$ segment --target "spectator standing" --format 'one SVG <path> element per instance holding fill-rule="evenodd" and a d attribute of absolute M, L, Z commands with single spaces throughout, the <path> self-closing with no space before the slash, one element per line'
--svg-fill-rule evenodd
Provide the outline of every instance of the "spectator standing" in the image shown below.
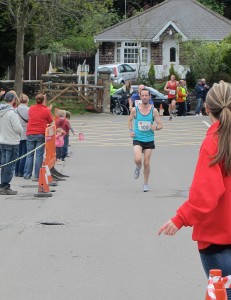
<path fill-rule="evenodd" d="M 126 80 L 125 83 L 122 88 L 122 100 L 123 98 L 122 104 L 126 105 L 126 107 L 129 103 L 133 92 L 133 90 L 131 86 L 131 82 L 128 80 Z"/>
<path fill-rule="evenodd" d="M 196 86 L 195 85 L 196 96 L 197 104 L 195 113 L 197 117 L 198 116 L 201 115 L 201 111 L 202 107 L 204 94 L 204 90 L 202 82 L 202 80 L 198 80 L 198 82 Z"/>
<path fill-rule="evenodd" d="M 173 111 L 175 110 L 176 102 L 176 92 L 178 84 L 178 80 L 177 82 L 176 79 L 174 75 L 171 75 L 170 79 L 165 85 L 164 89 L 167 93 L 168 98 L 169 110 L 169 120 L 172 120 Z"/>
<path fill-rule="evenodd" d="M 29 117 L 26 135 L 27 135 L 27 150 L 28 152 L 32 151 L 36 149 L 35 167 L 34 164 L 34 152 L 30 153 L 26 158 L 26 161 L 24 171 L 24 179 L 29 179 L 32 175 L 33 169 L 34 167 L 34 176 L 35 180 L 38 180 L 39 176 L 40 169 L 42 165 L 44 152 L 45 135 L 45 131 L 47 127 L 47 125 L 52 123 L 53 119 L 50 111 L 51 107 L 49 109 L 46 105 L 46 95 L 40 94 L 36 95 L 36 104 L 30 107 L 28 113 Z"/>
<path fill-rule="evenodd" d="M 58 118 L 56 120 L 56 128 L 62 128 L 65 132 L 64 140 L 64 144 L 62 150 L 62 161 L 64 161 L 68 154 L 69 137 L 70 125 L 69 121 L 66 118 L 66 111 L 64 110 L 59 110 L 58 114 Z"/>
<path fill-rule="evenodd" d="M 0 103 L 0 145 L 1 161 L 1 165 L 8 164 L 6 163 L 13 162 L 1 168 L 1 175 L 0 194 L 5 195 L 14 195 L 18 192 L 13 190 L 10 187 L 10 183 L 13 177 L 15 168 L 15 164 L 14 160 L 18 157 L 18 149 L 21 136 L 23 129 L 20 123 L 18 115 L 14 112 L 14 106 L 17 100 L 17 96 L 13 93 L 7 92 L 5 95 L 5 103 Z"/>
<path fill-rule="evenodd" d="M 213 85 L 209 91 L 206 98 L 206 110 L 212 123 L 201 146 L 198 160 L 189 194 L 189 199 L 178 208 L 176 215 L 167 222 L 159 229 L 158 233 L 173 236 L 180 229 L 184 226 L 193 226 L 193 231 L 192 238 L 197 242 L 201 260 L 205 272 L 208 278 L 210 269 L 221 269 L 223 276 L 231 275 L 231 221 L 230 217 L 231 213 L 231 119 L 231 85 L 224 82 Z M 231 300 L 231 289 L 227 289 L 228 300 Z"/>
<path fill-rule="evenodd" d="M 28 105 L 29 99 L 27 95 L 23 94 L 22 93 L 19 97 L 19 105 L 15 110 L 16 113 L 18 114 L 21 125 L 22 125 L 23 131 L 21 135 L 21 139 L 19 145 L 19 157 L 20 157 L 27 153 L 26 138 L 26 133 L 28 121 L 28 112 L 29 108 Z M 18 177 L 23 177 L 24 175 L 24 170 L 26 159 L 26 157 L 24 157 L 16 162 L 15 171 L 15 176 Z"/>
<path fill-rule="evenodd" d="M 62 151 L 64 144 L 64 137 L 66 133 L 65 132 L 62 128 L 57 128 L 56 133 L 55 143 L 56 147 L 56 160 L 59 165 L 62 161 Z"/>
<path fill-rule="evenodd" d="M 203 78 L 201 79 L 204 90 L 203 91 L 203 99 L 202 110 L 202 114 L 205 115 L 206 115 L 205 106 L 205 104 L 206 96 L 208 92 L 210 87 L 208 86 L 205 79 Z"/>
<path fill-rule="evenodd" d="M 186 114 L 186 104 L 185 106 L 187 94 L 185 86 L 185 82 L 184 80 L 180 80 L 179 82 L 179 86 L 177 88 L 177 95 L 178 111 L 178 116 L 185 116 Z"/>

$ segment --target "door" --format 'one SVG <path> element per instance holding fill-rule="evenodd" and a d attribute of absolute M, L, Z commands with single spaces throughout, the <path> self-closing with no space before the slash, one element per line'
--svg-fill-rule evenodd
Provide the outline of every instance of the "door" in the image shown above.
<path fill-rule="evenodd" d="M 176 41 L 173 37 L 173 36 L 168 35 L 164 38 L 163 43 L 163 64 L 167 71 L 168 71 L 170 67 L 173 63 L 174 67 L 174 68 L 177 72 L 179 65 L 179 46 L 178 41 Z"/>

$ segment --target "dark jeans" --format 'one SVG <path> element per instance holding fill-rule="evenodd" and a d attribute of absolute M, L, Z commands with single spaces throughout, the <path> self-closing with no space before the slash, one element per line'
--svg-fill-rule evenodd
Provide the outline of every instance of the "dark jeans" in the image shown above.
<path fill-rule="evenodd" d="M 64 161 L 65 157 L 67 157 L 68 153 L 69 138 L 69 134 L 66 134 L 64 137 L 64 146 L 62 148 L 62 158 Z"/>
<path fill-rule="evenodd" d="M 0 144 L 1 161 L 1 165 L 2 165 L 15 160 L 18 156 L 18 145 L 12 145 Z M 1 172 L 1 183 L 0 187 L 4 187 L 8 188 L 10 187 L 10 183 L 13 177 L 15 168 L 15 163 L 12 163 L 4 167 L 2 167 Z"/>
<path fill-rule="evenodd" d="M 25 157 L 21 159 L 16 162 L 15 171 L 15 175 L 18 176 L 23 177 L 24 173 L 24 169 L 26 160 L 26 157 Z M 19 157 L 27 153 L 27 149 L 26 140 L 21 140 L 19 146 Z"/>
<path fill-rule="evenodd" d="M 209 247 L 206 250 L 200 251 L 200 255 L 203 267 L 207 277 L 209 277 L 209 270 L 212 269 L 220 269 L 222 272 L 222 277 L 226 276 L 231 275 L 231 245 L 225 246 L 213 245 Z M 231 289 L 227 289 L 227 294 L 228 300 L 231 300 Z"/>
<path fill-rule="evenodd" d="M 195 113 L 198 114 L 200 114 L 203 103 L 203 99 L 201 98 L 197 98 L 196 101 L 197 99 L 197 104 Z"/>
<path fill-rule="evenodd" d="M 64 147 L 56 147 L 56 158 L 57 160 L 60 159 L 58 160 L 62 159 L 62 148 Z"/>
<path fill-rule="evenodd" d="M 27 151 L 29 152 L 35 149 L 39 146 L 45 143 L 45 135 L 41 134 L 36 134 L 38 135 L 28 135 L 27 138 Z M 44 145 L 42 146 L 36 150 L 36 156 L 35 161 L 34 176 L 35 178 L 39 178 L 40 167 L 41 168 L 42 167 L 44 152 Z M 24 170 L 24 178 L 29 178 L 33 175 L 32 174 L 34 163 L 34 152 L 33 152 L 27 156 Z"/>

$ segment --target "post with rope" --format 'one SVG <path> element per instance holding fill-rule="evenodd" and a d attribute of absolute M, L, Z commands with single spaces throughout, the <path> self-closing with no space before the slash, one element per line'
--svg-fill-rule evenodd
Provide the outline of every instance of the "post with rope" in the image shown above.
<path fill-rule="evenodd" d="M 51 197 L 52 195 L 50 191 L 49 185 L 56 185 L 58 184 L 53 184 L 53 179 L 50 172 L 50 169 L 54 167 L 56 158 L 55 138 L 56 130 L 55 125 L 51 125 L 46 128 L 45 135 L 45 154 L 42 166 L 40 169 L 38 187 L 38 193 L 33 196 L 38 197 Z"/>

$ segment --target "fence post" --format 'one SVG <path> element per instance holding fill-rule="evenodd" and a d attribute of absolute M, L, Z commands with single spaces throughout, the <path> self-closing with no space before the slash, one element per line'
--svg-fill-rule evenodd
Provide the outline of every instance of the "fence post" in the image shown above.
<path fill-rule="evenodd" d="M 111 71 L 106 70 L 102 70 L 100 71 L 99 72 L 99 77 L 102 81 L 102 85 L 104 86 L 103 103 L 102 102 L 103 108 L 103 112 L 108 113 L 110 113 L 111 98 L 110 95 L 110 81 L 111 81 L 110 77 Z"/>

